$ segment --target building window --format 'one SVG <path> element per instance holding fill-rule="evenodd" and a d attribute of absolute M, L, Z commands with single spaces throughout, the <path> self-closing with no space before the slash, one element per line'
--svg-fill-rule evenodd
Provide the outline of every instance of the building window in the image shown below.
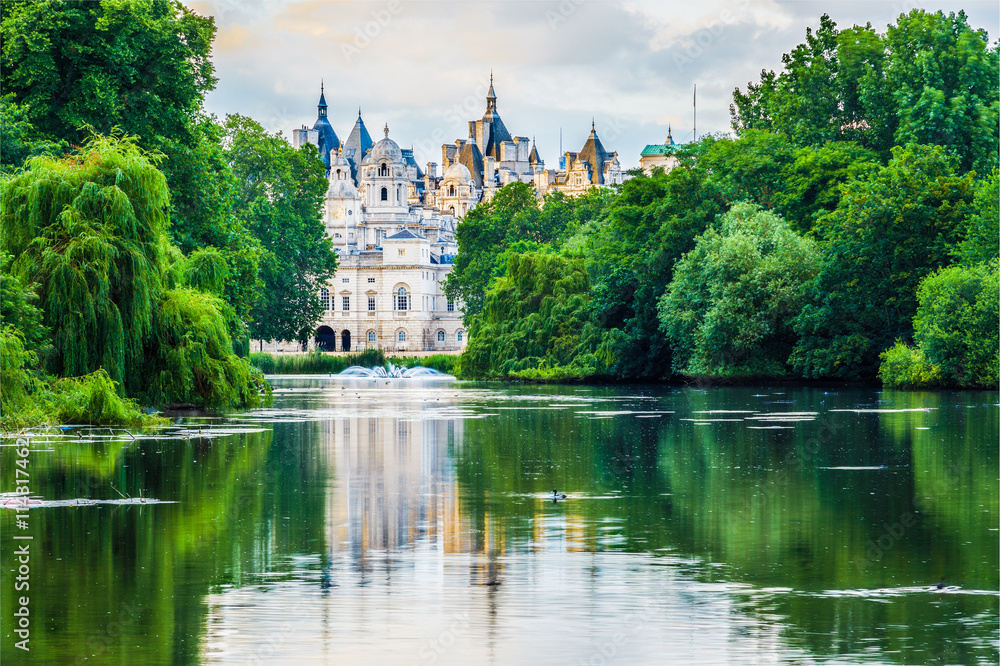
<path fill-rule="evenodd" d="M 442 329 L 437 332 L 437 338 L 438 342 L 444 342 L 445 340 L 445 333 Z"/>
<path fill-rule="evenodd" d="M 374 343 L 376 340 L 376 334 L 374 330 L 369 330 L 367 334 L 367 339 L 369 343 Z"/>
<path fill-rule="evenodd" d="M 330 294 L 328 289 L 322 288 L 320 295 L 320 299 L 324 310 L 331 310 L 331 299 Z"/>
<path fill-rule="evenodd" d="M 342 309 L 346 312 L 350 310 L 350 297 L 348 296 L 343 296 L 342 299 Z"/>
<path fill-rule="evenodd" d="M 350 278 L 342 278 L 342 283 L 346 284 L 350 282 Z"/>
<path fill-rule="evenodd" d="M 387 188 L 383 187 L 381 189 L 381 201 L 387 201 L 388 199 L 388 193 Z"/>
<path fill-rule="evenodd" d="M 383 163 L 380 167 L 379 174 L 381 176 L 387 176 L 388 174 L 388 168 L 387 164 Z M 383 201 L 385 199 L 384 195 L 383 197 Z"/>
<path fill-rule="evenodd" d="M 405 311 L 409 309 L 409 297 L 406 288 L 400 287 L 397 292 L 396 299 L 396 310 Z"/>
<path fill-rule="evenodd" d="M 450 312 L 454 312 L 455 310 L 455 306 L 454 299 L 449 297 L 447 301 L 447 311 Z"/>
<path fill-rule="evenodd" d="M 405 342 L 407 338 L 406 337 L 406 332 L 402 330 L 398 332 L 398 341 L 401 342 Z"/>
<path fill-rule="evenodd" d="M 368 311 L 373 313 L 376 309 L 376 301 L 375 297 L 369 295 L 368 300 Z"/>
<path fill-rule="evenodd" d="M 455 196 L 455 187 L 454 185 L 450 185 L 449 190 L 449 196 Z"/>
<path fill-rule="evenodd" d="M 376 283 L 375 282 L 375 278 L 373 277 L 368 277 L 367 279 L 367 283 L 372 284 Z"/>
<path fill-rule="evenodd" d="M 405 249 L 399 249 L 398 252 L 398 256 L 402 257 L 405 256 Z"/>
<path fill-rule="evenodd" d="M 456 334 L 456 338 L 457 342 L 462 342 L 463 340 L 463 332 L 462 330 L 458 330 Z"/>

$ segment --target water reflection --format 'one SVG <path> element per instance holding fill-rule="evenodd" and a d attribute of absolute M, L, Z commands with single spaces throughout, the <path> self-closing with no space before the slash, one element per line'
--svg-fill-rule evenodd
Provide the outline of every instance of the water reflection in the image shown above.
<path fill-rule="evenodd" d="M 179 503 L 154 507 L 54 508 L 35 510 L 46 575 L 36 613 L 49 623 L 40 633 L 37 663 L 66 663 L 83 654 L 93 663 L 527 663 L 660 663 L 666 655 L 682 663 L 994 663 L 998 656 L 998 412 L 990 394 L 757 389 L 675 390 L 422 384 L 416 387 L 316 377 L 277 380 L 276 405 L 236 420 L 263 432 L 227 434 L 213 439 L 44 444 L 32 462 L 46 500 L 78 497 L 73 480 L 88 478 L 89 497 L 114 497 L 109 485 Z M 141 600 L 141 609 L 116 639 L 87 648 L 126 602 Z M 11 482 L 9 449 L 3 449 L 4 483 Z M 0 527 L 9 532 L 12 516 L 2 511 Z M 570 496 L 553 503 L 553 487 Z"/>

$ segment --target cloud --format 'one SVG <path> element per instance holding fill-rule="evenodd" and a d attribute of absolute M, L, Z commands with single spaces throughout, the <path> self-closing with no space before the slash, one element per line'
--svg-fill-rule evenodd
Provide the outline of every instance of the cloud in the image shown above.
<path fill-rule="evenodd" d="M 392 137 L 404 146 L 415 145 L 419 161 L 440 161 L 440 142 L 467 137 L 467 122 L 482 116 L 490 71 L 494 72 L 499 111 L 512 134 L 533 137 L 549 167 L 557 163 L 561 131 L 564 150 L 579 150 L 587 136 L 592 117 L 607 148 L 618 151 L 624 167 L 636 166 L 643 145 L 663 141 L 669 123 L 676 141 L 692 138 L 692 86 L 698 85 L 698 134 L 728 131 L 732 90 L 759 78 L 761 69 L 780 69 L 782 55 L 804 39 L 806 27 L 818 25 L 820 14 L 827 12 L 843 27 L 869 21 L 879 30 L 913 5 L 907 0 L 824 2 L 785 0 L 702 0 L 698 3 L 561 1 L 549 2 L 515 2 L 371 0 L 362 2 L 255 0 L 217 0 L 187 3 L 194 11 L 215 15 L 219 30 L 213 56 L 220 84 L 205 100 L 208 110 L 219 115 L 236 112 L 256 118 L 269 129 L 284 131 L 315 121 L 320 79 L 325 81 L 331 119 L 339 136 L 346 139 L 360 106 L 371 132 L 389 123 Z M 995 2 L 964 2 L 971 24 L 988 29 L 995 40 L 1000 12 Z M 956 11 L 959 3 L 941 2 L 925 8 Z"/>

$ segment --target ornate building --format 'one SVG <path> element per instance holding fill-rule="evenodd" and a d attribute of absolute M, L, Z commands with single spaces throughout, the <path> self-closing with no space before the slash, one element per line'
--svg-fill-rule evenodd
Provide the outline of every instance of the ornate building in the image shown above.
<path fill-rule="evenodd" d="M 461 304 L 448 301 L 442 288 L 457 250 L 454 233 L 459 220 L 480 201 L 490 198 L 500 187 L 517 181 L 533 184 L 539 197 L 556 190 L 578 195 L 590 187 L 620 184 L 624 178 L 615 152 L 606 151 L 593 127 L 581 151 L 564 153 L 561 170 L 546 170 L 535 144 L 524 136 L 512 136 L 499 115 L 492 77 L 483 118 L 469 122 L 469 137 L 442 146 L 441 174 L 433 161 L 421 171 L 411 149 L 403 149 L 389 137 L 388 125 L 381 140 L 374 144 L 360 113 L 346 141 L 341 143 L 328 118 L 328 108 L 322 86 L 315 124 L 292 131 L 293 145 L 312 143 L 318 147 L 330 178 L 325 211 L 326 229 L 340 258 L 337 272 L 320 293 L 325 312 L 310 346 L 330 351 L 353 351 L 376 347 L 388 351 L 460 351 L 468 340 L 461 321 Z M 296 350 L 294 343 L 262 343 L 263 350 Z"/>
<path fill-rule="evenodd" d="M 412 351 L 447 351 L 463 349 L 466 341 L 459 308 L 445 297 L 442 287 L 457 249 L 454 238 L 456 217 L 419 204 L 416 167 L 394 140 L 390 139 L 388 126 L 384 127 L 384 138 L 373 145 L 355 166 L 343 152 L 332 151 L 326 208 L 327 231 L 339 256 L 337 274 L 319 294 L 325 310 L 313 344 L 331 352 L 378 348 L 393 352 Z M 468 204 L 457 192 L 453 201 L 463 212 Z M 355 129 L 366 136 L 360 116 Z M 357 172 L 357 186 L 351 174 Z"/>
<path fill-rule="evenodd" d="M 674 154 L 676 150 L 676 145 L 672 138 L 671 129 L 668 125 L 668 134 L 664 144 L 652 144 L 645 146 L 640 155 L 640 166 L 646 175 L 652 175 L 652 171 L 654 167 L 660 167 L 667 171 L 669 171 L 677 165 L 678 161 Z"/>

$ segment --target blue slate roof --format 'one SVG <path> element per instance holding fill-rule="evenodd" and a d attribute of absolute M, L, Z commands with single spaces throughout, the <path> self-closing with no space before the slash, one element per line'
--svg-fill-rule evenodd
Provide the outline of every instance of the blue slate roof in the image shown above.
<path fill-rule="evenodd" d="M 326 168 L 328 172 L 330 168 L 330 159 L 329 154 L 331 150 L 340 150 L 341 143 L 328 119 L 327 113 L 328 107 L 325 98 L 325 94 L 321 85 L 321 96 L 318 105 L 318 116 L 316 122 L 313 127 L 319 134 L 317 146 Z"/>
<path fill-rule="evenodd" d="M 403 230 L 391 236 L 387 236 L 385 240 L 393 240 L 416 239 L 422 239 L 423 237 L 415 234 L 407 229 L 403 229 Z"/>

